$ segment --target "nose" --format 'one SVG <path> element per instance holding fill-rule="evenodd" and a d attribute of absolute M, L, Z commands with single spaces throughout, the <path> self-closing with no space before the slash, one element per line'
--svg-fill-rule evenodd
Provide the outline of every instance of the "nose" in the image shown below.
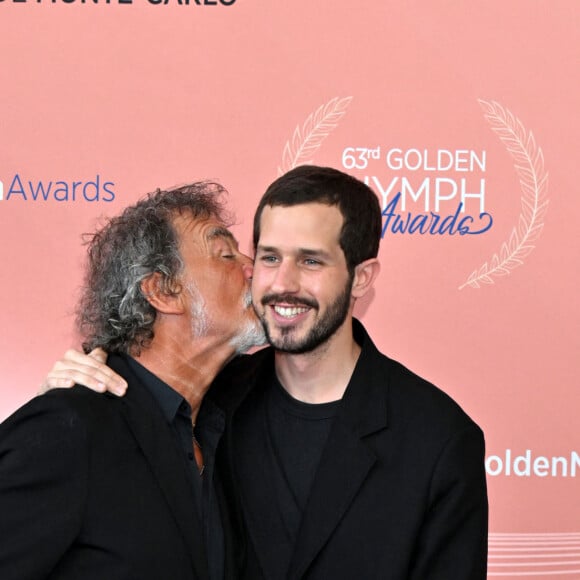
<path fill-rule="evenodd" d="M 299 291 L 299 278 L 297 269 L 291 260 L 283 260 L 275 270 L 275 274 L 271 284 L 271 291 L 278 294 L 285 293 L 293 293 Z"/>
<path fill-rule="evenodd" d="M 248 256 L 244 254 L 241 254 L 242 268 L 244 276 L 247 280 L 251 280 L 253 273 L 253 260 Z"/>

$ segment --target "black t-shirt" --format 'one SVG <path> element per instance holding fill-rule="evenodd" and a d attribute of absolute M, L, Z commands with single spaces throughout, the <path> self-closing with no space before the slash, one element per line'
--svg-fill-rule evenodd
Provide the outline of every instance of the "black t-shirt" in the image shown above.
<path fill-rule="evenodd" d="M 236 457 L 241 488 L 244 499 L 244 508 L 250 536 L 261 545 L 268 544 L 268 553 L 261 553 L 260 562 L 267 580 L 283 580 L 286 576 L 314 479 L 336 413 L 341 401 L 322 404 L 307 404 L 292 398 L 273 375 L 270 387 L 257 396 L 250 408 L 244 422 L 243 437 Z M 261 518 L 256 514 L 263 513 L 264 501 L 271 517 Z"/>
<path fill-rule="evenodd" d="M 305 403 L 292 398 L 275 377 L 273 387 L 268 391 L 267 410 L 268 426 L 274 457 L 288 490 L 300 512 L 305 509 L 316 470 L 331 427 L 333 418 L 340 401 L 320 404 Z"/>

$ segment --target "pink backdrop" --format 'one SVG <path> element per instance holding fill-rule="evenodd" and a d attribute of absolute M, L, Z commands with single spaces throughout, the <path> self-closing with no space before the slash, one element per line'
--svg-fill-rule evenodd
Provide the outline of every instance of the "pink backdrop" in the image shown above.
<path fill-rule="evenodd" d="M 2 266 L 0 329 L 0 420 L 32 396 L 55 358 L 76 342 L 72 314 L 81 277 L 81 233 L 93 230 L 99 216 L 114 214 L 149 190 L 202 178 L 216 178 L 228 187 L 239 223 L 234 230 L 249 252 L 251 215 L 258 198 L 277 172 L 308 161 L 343 168 L 373 185 L 385 208 L 385 233 L 380 252 L 383 268 L 372 297 L 357 309 L 381 349 L 442 387 L 463 405 L 486 432 L 490 502 L 490 577 L 580 578 L 580 397 L 577 378 L 579 345 L 577 191 L 580 4 L 575 0 L 527 0 L 368 2 L 231 0 L 210 5 L 144 1 L 0 1 L 0 130 L 0 258 Z"/>

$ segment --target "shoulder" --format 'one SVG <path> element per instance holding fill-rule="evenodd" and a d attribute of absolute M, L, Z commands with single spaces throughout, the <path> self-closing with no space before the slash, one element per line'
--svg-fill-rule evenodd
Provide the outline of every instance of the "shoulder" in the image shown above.
<path fill-rule="evenodd" d="M 240 373 L 245 374 L 261 368 L 265 364 L 269 361 L 274 361 L 274 349 L 271 347 L 265 347 L 251 354 L 242 355 L 237 357 L 230 362 L 226 366 L 223 372 L 235 375 Z"/>
<path fill-rule="evenodd" d="M 61 438 L 65 440 L 80 439 L 94 427 L 98 431 L 102 432 L 106 417 L 113 417 L 119 414 L 118 410 L 126 403 L 125 398 L 119 398 L 109 393 L 97 393 L 79 384 L 71 388 L 61 388 L 53 389 L 42 395 L 35 397 L 17 410 L 0 425 L 0 433 L 3 438 L 9 434 L 15 438 L 22 437 L 26 439 L 30 437 L 38 440 L 41 436 L 48 440 L 57 440 Z M 132 387 L 128 392 L 129 398 L 134 396 Z M 109 358 L 115 360 L 114 355 Z"/>
<path fill-rule="evenodd" d="M 389 370 L 388 375 L 391 416 L 394 423 L 412 425 L 416 431 L 432 438 L 443 440 L 453 437 L 458 434 L 471 432 L 483 441 L 483 433 L 477 424 L 449 394 L 429 381 L 418 375 L 400 363 L 386 357 L 385 365 Z"/>
<path fill-rule="evenodd" d="M 362 342 L 363 347 L 358 381 L 368 393 L 373 392 L 376 398 L 386 398 L 390 426 L 394 428 L 413 428 L 417 431 L 433 437 L 445 438 L 465 429 L 473 429 L 480 431 L 476 424 L 450 395 L 428 380 L 420 376 L 399 362 L 380 352 L 365 332 Z"/>
<path fill-rule="evenodd" d="M 376 351 L 372 368 L 369 373 L 363 373 L 364 382 L 357 382 L 361 387 L 354 404 L 350 404 L 348 412 L 351 422 L 356 411 L 362 411 L 369 427 L 375 427 L 376 438 L 373 443 L 378 454 L 392 462 L 393 457 L 403 458 L 403 465 L 411 466 L 419 475 L 413 481 L 427 481 L 436 473 L 441 481 L 451 474 L 473 477 L 481 483 L 485 445 L 483 432 L 454 399 L 441 389 L 398 362 Z"/>
<path fill-rule="evenodd" d="M 77 385 L 71 388 L 63 389 L 55 389 L 34 398 L 17 410 L 0 425 L 0 432 L 3 436 L 9 432 L 29 429 L 31 433 L 59 432 L 63 434 L 84 431 L 91 419 L 98 417 L 102 409 L 114 403 L 112 395 L 96 393 L 84 387 Z"/>
<path fill-rule="evenodd" d="M 96 399 L 97 394 L 91 394 L 83 387 L 74 387 L 70 389 L 56 389 L 46 394 L 36 397 L 17 410 L 0 425 L 0 468 L 3 474 L 28 473 L 29 465 L 31 470 L 40 469 L 52 473 L 58 471 L 64 473 L 74 465 L 82 464 L 82 457 L 87 455 L 90 437 L 91 424 L 97 426 L 100 422 L 91 420 L 94 415 L 93 407 L 87 402 L 89 398 Z"/>
<path fill-rule="evenodd" d="M 274 364 L 274 350 L 270 347 L 266 347 L 250 355 L 241 355 L 230 361 L 215 379 L 207 396 L 224 409 L 237 405 L 259 382 L 260 377 L 265 373 L 273 372 Z"/>

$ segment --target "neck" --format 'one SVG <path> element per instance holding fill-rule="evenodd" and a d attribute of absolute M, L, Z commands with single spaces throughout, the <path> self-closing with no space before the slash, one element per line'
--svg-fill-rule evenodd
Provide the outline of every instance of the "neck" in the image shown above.
<path fill-rule="evenodd" d="M 309 403 L 325 403 L 341 399 L 347 387 L 357 362 L 361 349 L 354 339 L 352 332 L 352 320 L 349 317 L 334 335 L 324 343 L 311 352 L 300 354 L 293 354 L 276 351 L 275 356 L 275 366 L 277 376 L 285 390 L 295 399 Z"/>
<path fill-rule="evenodd" d="M 226 343 L 218 344 L 206 338 L 199 338 L 184 340 L 183 334 L 175 333 L 156 333 L 150 346 L 135 357 L 142 365 L 181 395 L 190 404 L 192 411 L 192 422 L 195 422 L 202 400 L 216 376 L 225 365 L 235 354 L 233 347 Z"/>

